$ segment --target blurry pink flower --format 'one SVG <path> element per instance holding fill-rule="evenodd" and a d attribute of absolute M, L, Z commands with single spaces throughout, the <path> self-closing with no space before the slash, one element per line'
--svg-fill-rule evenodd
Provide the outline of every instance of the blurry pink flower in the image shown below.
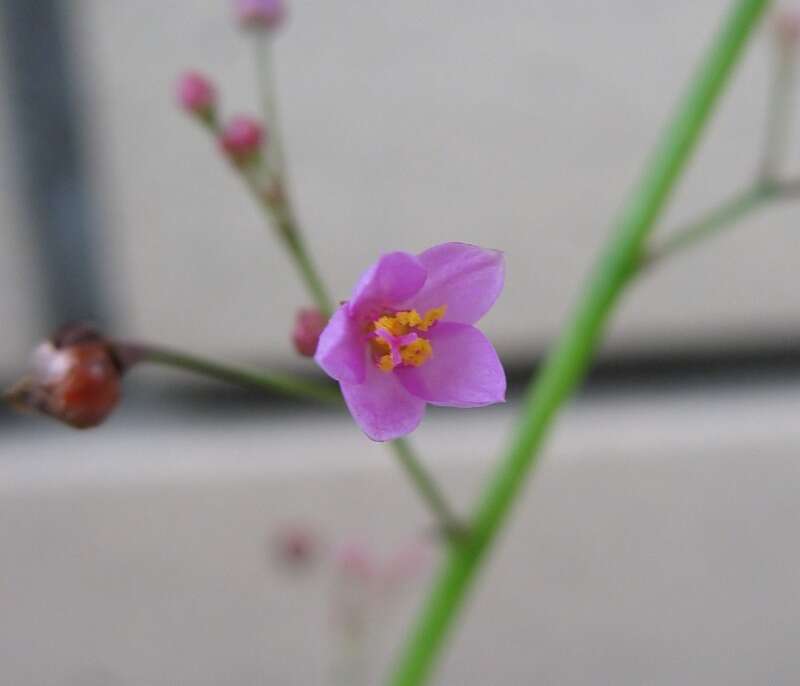
<path fill-rule="evenodd" d="M 244 27 L 272 30 L 276 29 L 283 21 L 285 17 L 285 6 L 283 0 L 234 0 L 234 10 L 239 21 Z"/>
<path fill-rule="evenodd" d="M 330 376 L 339 381 L 346 404 L 361 429 L 374 441 L 392 440 L 413 431 L 421 421 L 427 403 L 462 408 L 483 406 L 505 401 L 506 374 L 490 341 L 473 325 L 491 308 L 503 288 L 504 262 L 500 252 L 462 243 L 446 243 L 431 248 L 416 256 L 403 252 L 386 253 L 362 277 L 349 300 L 335 312 L 320 338 L 315 360 Z"/>
<path fill-rule="evenodd" d="M 215 89 L 211 81 L 201 74 L 196 72 L 187 72 L 180 77 L 177 83 L 176 92 L 178 103 L 183 109 L 191 113 L 206 116 L 212 114 L 216 101 L 216 94 Z"/>
<path fill-rule="evenodd" d="M 220 144 L 223 150 L 231 160 L 238 164 L 243 164 L 253 159 L 257 154 L 265 136 L 265 132 L 259 122 L 248 116 L 237 116 L 230 120 L 223 129 L 220 135 Z"/>
<path fill-rule="evenodd" d="M 784 9 L 776 14 L 774 20 L 775 31 L 778 41 L 780 47 L 787 48 L 791 48 L 795 47 L 800 39 L 800 12 L 788 9 Z"/>
<path fill-rule="evenodd" d="M 316 351 L 320 335 L 327 323 L 328 319 L 321 311 L 315 308 L 299 309 L 296 318 L 295 325 L 292 335 L 292 340 L 295 348 L 299 354 L 308 357 L 313 357 Z"/>
<path fill-rule="evenodd" d="M 364 582 L 370 581 L 376 573 L 376 565 L 371 552 L 367 547 L 356 543 L 351 543 L 342 547 L 338 552 L 336 556 L 336 564 L 341 574 L 349 579 Z"/>

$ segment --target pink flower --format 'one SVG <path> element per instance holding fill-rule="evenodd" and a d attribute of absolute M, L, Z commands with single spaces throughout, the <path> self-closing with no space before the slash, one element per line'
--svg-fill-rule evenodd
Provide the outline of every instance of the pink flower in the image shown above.
<path fill-rule="evenodd" d="M 313 308 L 300 309 L 297 314 L 294 329 L 292 333 L 292 340 L 295 348 L 299 354 L 308 357 L 313 357 L 316 351 L 320 335 L 327 323 L 328 319 L 320 310 Z"/>
<path fill-rule="evenodd" d="M 790 49 L 794 48 L 800 39 L 800 12 L 784 9 L 776 14 L 774 18 L 774 27 L 778 42 L 780 47 Z"/>
<path fill-rule="evenodd" d="M 263 128 L 255 119 L 245 116 L 237 116 L 229 121 L 220 134 L 220 145 L 229 158 L 237 164 L 241 164 L 252 160 L 257 153 L 265 136 Z"/>
<path fill-rule="evenodd" d="M 383 255 L 361 278 L 350 299 L 335 312 L 320 338 L 315 359 L 325 372 L 338 381 L 351 414 L 367 436 L 376 441 L 392 440 L 413 431 L 420 423 L 427 403 L 455 407 L 479 407 L 504 401 L 506 386 L 504 370 L 490 341 L 473 325 L 490 309 L 501 292 L 504 279 L 503 253 L 461 243 L 444 243 L 415 256 L 401 251 Z"/>
<path fill-rule="evenodd" d="M 285 16 L 285 8 L 283 0 L 234 0 L 234 10 L 241 24 L 246 27 L 274 30 L 281 24 Z"/>
<path fill-rule="evenodd" d="M 185 110 L 193 114 L 208 115 L 213 111 L 216 101 L 216 93 L 212 82 L 201 74 L 194 72 L 187 72 L 179 78 L 176 88 L 176 94 L 179 105 Z"/>

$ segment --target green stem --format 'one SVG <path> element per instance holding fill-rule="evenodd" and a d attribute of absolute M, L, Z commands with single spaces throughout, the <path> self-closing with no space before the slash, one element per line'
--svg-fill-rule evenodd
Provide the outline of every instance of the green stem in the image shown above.
<path fill-rule="evenodd" d="M 645 241 L 697 142 L 700 134 L 733 67 L 768 0 L 737 0 L 693 80 L 689 90 L 626 205 L 606 250 L 602 256 L 572 317 L 547 360 L 537 380 L 528 391 L 518 427 L 507 452 L 484 490 L 471 526 L 469 538 L 461 545 L 451 547 L 390 680 L 392 686 L 418 686 L 427 680 L 478 569 L 538 457 L 544 440 L 558 410 L 583 377 L 600 339 L 612 309 L 635 270 Z"/>
<path fill-rule="evenodd" d="M 281 131 L 277 103 L 272 44 L 273 37 L 268 31 L 261 31 L 255 37 L 256 71 L 263 112 L 270 138 L 267 150 L 267 158 L 270 170 L 285 184 L 287 175 L 285 157 L 283 153 L 283 139 Z"/>
<path fill-rule="evenodd" d="M 723 203 L 709 211 L 698 219 L 674 231 L 662 243 L 651 248 L 641 261 L 639 269 L 646 269 L 690 247 L 703 240 L 711 237 L 753 212 L 778 195 L 778 187 L 772 184 L 757 184 L 735 194 Z"/>
<path fill-rule="evenodd" d="M 451 508 L 433 477 L 427 471 L 415 456 L 408 441 L 402 438 L 393 441 L 389 444 L 401 464 L 439 522 L 443 533 L 452 540 L 458 541 L 467 534 L 466 528 Z"/>
<path fill-rule="evenodd" d="M 141 361 L 181 369 L 232 384 L 270 392 L 277 392 L 290 396 L 301 398 L 309 398 L 327 403 L 341 403 L 341 397 L 336 387 L 287 375 L 267 372 L 257 372 L 237 368 L 183 352 L 148 344 L 139 344 L 117 343 L 116 347 L 126 351 L 125 356 L 136 362 Z"/>

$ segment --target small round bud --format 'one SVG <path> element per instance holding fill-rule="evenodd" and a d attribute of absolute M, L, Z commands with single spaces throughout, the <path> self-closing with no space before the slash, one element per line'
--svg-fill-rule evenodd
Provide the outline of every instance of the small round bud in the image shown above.
<path fill-rule="evenodd" d="M 220 135 L 220 146 L 225 153 L 236 165 L 242 165 L 253 161 L 257 156 L 262 143 L 266 136 L 262 126 L 255 119 L 245 116 L 237 116 L 230 120 L 225 126 Z"/>
<path fill-rule="evenodd" d="M 178 79 L 176 87 L 176 95 L 178 103 L 182 109 L 192 114 L 204 117 L 209 117 L 213 114 L 216 104 L 216 89 L 210 80 L 198 72 L 187 72 Z"/>
<path fill-rule="evenodd" d="M 233 0 L 234 10 L 238 20 L 243 27 L 248 28 L 273 31 L 279 27 L 284 21 L 286 12 L 283 0 Z"/>
<path fill-rule="evenodd" d="M 308 357 L 313 357 L 316 352 L 319 338 L 327 323 L 328 319 L 321 311 L 315 308 L 299 309 L 296 317 L 295 324 L 292 334 L 292 341 L 296 350 L 300 355 Z"/>
<path fill-rule="evenodd" d="M 776 14 L 774 18 L 774 29 L 779 47 L 783 49 L 791 49 L 795 48 L 800 40 L 800 12 L 784 9 Z"/>
<path fill-rule="evenodd" d="M 62 328 L 51 340 L 42 343 L 34 350 L 30 375 L 13 387 L 6 397 L 17 409 L 37 411 L 57 419 L 73 427 L 82 429 L 97 426 L 112 412 L 118 403 L 121 393 L 121 367 L 108 342 L 85 324 Z"/>

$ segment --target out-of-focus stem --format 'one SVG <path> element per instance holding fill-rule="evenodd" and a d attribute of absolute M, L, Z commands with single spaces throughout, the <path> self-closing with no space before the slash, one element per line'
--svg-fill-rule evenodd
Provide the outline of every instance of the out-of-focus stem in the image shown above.
<path fill-rule="evenodd" d="M 777 61 L 770 86 L 766 119 L 766 131 L 762 159 L 758 178 L 764 181 L 774 180 L 780 173 L 786 154 L 789 127 L 791 123 L 792 101 L 794 93 L 794 81 L 796 70 L 796 56 L 794 47 L 782 45 L 777 48 Z"/>
<path fill-rule="evenodd" d="M 521 491 L 526 478 L 537 463 L 545 439 L 559 410 L 584 376 L 615 304 L 636 270 L 646 240 L 678 180 L 746 41 L 769 0 L 736 0 L 694 77 L 686 94 L 654 152 L 622 213 L 575 310 L 535 382 L 529 386 L 519 423 L 506 453 L 482 492 L 477 510 L 470 524 L 470 535 L 462 545 L 451 547 L 389 681 L 394 686 L 419 686 L 427 681 L 477 572 Z"/>
<path fill-rule="evenodd" d="M 465 525 L 453 511 L 432 475 L 426 470 L 414 453 L 407 439 L 402 438 L 391 442 L 389 445 L 431 510 L 438 520 L 441 530 L 447 539 L 453 542 L 457 542 L 467 536 L 468 532 Z"/>
<path fill-rule="evenodd" d="M 698 219 L 677 229 L 659 245 L 654 246 L 643 256 L 638 270 L 645 270 L 706 239 L 711 237 L 728 228 L 763 206 L 777 195 L 777 190 L 774 184 L 757 184 L 735 194 L 723 203 L 707 212 Z"/>
<path fill-rule="evenodd" d="M 256 70 L 263 114 L 269 130 L 270 140 L 267 151 L 267 160 L 269 169 L 281 183 L 284 187 L 288 184 L 287 177 L 286 161 L 283 151 L 283 140 L 277 104 L 276 83 L 274 73 L 273 47 L 272 43 L 273 37 L 268 31 L 258 32 L 255 38 Z"/>

